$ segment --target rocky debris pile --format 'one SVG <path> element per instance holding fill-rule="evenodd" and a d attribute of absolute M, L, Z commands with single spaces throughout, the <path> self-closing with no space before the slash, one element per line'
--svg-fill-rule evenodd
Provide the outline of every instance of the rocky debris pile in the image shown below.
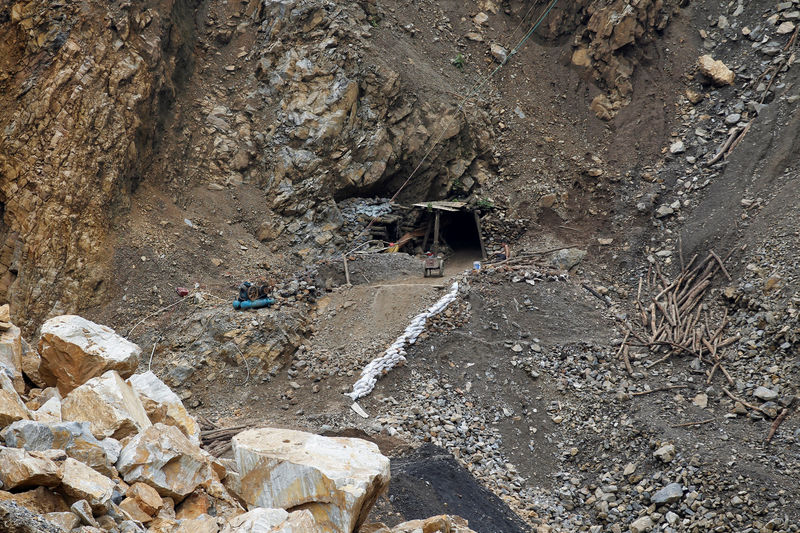
<path fill-rule="evenodd" d="M 761 149 L 755 136 L 793 137 L 792 128 L 786 134 L 772 127 L 796 128 L 791 118 L 800 99 L 792 84 L 797 81 L 796 62 L 798 47 L 798 2 L 785 2 L 767 5 L 734 2 L 727 6 L 700 32 L 707 54 L 698 59 L 698 72 L 687 74 L 688 88 L 678 110 L 682 122 L 666 150 L 662 167 L 646 169 L 641 177 L 652 184 L 636 205 L 641 212 L 653 215 L 653 225 L 664 230 L 665 239 L 648 249 L 650 263 L 673 264 L 682 250 L 674 229 L 690 217 L 690 209 L 712 206 L 721 216 L 702 216 L 702 225 L 716 229 L 706 237 L 719 241 L 721 232 L 738 232 L 737 241 L 748 245 L 734 251 L 733 260 L 739 262 L 728 267 L 740 279 L 730 280 L 722 290 L 712 289 L 712 305 L 728 315 L 728 334 L 739 338 L 727 349 L 733 352 L 728 368 L 734 381 L 727 384 L 731 391 L 746 402 L 760 385 L 779 390 L 783 399 L 793 393 L 786 387 L 795 379 L 796 370 L 779 356 L 796 351 L 798 345 L 798 306 L 800 290 L 796 276 L 798 235 L 782 214 L 759 227 L 759 219 L 774 201 L 786 210 L 780 191 L 791 181 L 792 171 L 779 161 L 795 150 L 793 146 L 772 145 Z M 741 405 L 737 413 L 759 418 L 769 415 Z M 783 405 L 767 404 L 766 413 L 781 412 Z"/>
<path fill-rule="evenodd" d="M 404 389 L 381 399 L 390 413 L 378 415 L 373 430 L 414 442 L 428 442 L 446 449 L 480 482 L 509 505 L 522 518 L 536 516 L 536 511 L 526 493 L 525 480 L 503 452 L 501 434 L 495 423 L 513 412 L 494 411 L 468 401 L 465 396 L 473 386 L 472 381 L 467 381 L 465 385 L 452 383 L 445 377 L 433 377 L 412 369 L 410 379 L 404 384 Z M 494 370 L 483 378 L 490 382 L 501 379 L 498 371 Z"/>
<path fill-rule="evenodd" d="M 635 2 L 623 0 L 583 0 L 557 7 L 545 22 L 543 30 L 551 38 L 574 32 L 572 64 L 588 71 L 596 83 L 608 92 L 595 97 L 590 107 L 600 119 L 609 120 L 614 117 L 620 108 L 629 103 L 633 92 L 633 74 L 638 63 L 647 53 L 643 51 L 667 26 L 680 3 L 676 0 L 650 0 Z M 580 31 L 574 31 L 578 25 L 582 27 Z"/>
<path fill-rule="evenodd" d="M 697 205 L 696 192 L 705 189 L 724 172 L 725 162 L 757 120 L 780 102 L 791 103 L 799 98 L 782 90 L 788 87 L 778 80 L 787 73 L 796 59 L 796 38 L 784 24 L 796 25 L 795 17 L 798 7 L 796 3 L 784 2 L 761 12 L 754 3 L 751 7 L 739 1 L 726 7 L 727 14 L 713 19 L 708 30 L 701 30 L 705 48 L 709 53 L 698 58 L 696 73 L 687 73 L 688 87 L 680 103 L 679 111 L 682 124 L 674 133 L 666 152 L 666 161 L 657 168 L 646 168 L 641 176 L 643 180 L 654 183 L 651 194 L 645 193 L 636 206 L 642 212 L 653 210 L 656 219 L 684 219 L 682 211 Z M 667 192 L 669 199 L 656 200 L 661 193 L 655 184 L 664 180 L 673 188 Z M 756 198 L 742 198 L 744 210 L 763 207 L 764 201 L 756 202 Z M 724 43 L 735 43 L 735 46 L 720 47 Z M 742 53 L 735 52 L 734 48 L 741 49 Z"/>
<path fill-rule="evenodd" d="M 481 227 L 488 252 L 492 258 L 495 254 L 504 253 L 503 245 L 516 242 L 519 238 L 527 232 L 530 220 L 526 219 L 513 219 L 506 216 L 505 210 L 501 209 L 487 209 L 485 214 L 481 217 Z"/>
<path fill-rule="evenodd" d="M 551 526 L 569 531 L 602 526 L 598 531 L 650 531 L 657 527 L 664 531 L 684 531 L 730 527 L 737 531 L 781 530 L 795 531 L 781 512 L 781 499 L 787 501 L 791 496 L 783 490 L 763 498 L 756 496 L 760 488 L 742 485 L 735 472 L 725 472 L 703 448 L 692 445 L 693 437 L 671 442 L 656 437 L 657 430 L 650 420 L 631 414 L 632 406 L 653 395 L 664 395 L 656 403 L 656 409 L 675 420 L 674 428 L 684 419 L 694 422 L 715 424 L 714 439 L 726 441 L 739 434 L 734 426 L 737 407 L 720 389 L 692 378 L 692 368 L 673 372 L 646 370 L 639 361 L 634 362 L 635 375 L 631 378 L 623 376 L 614 350 L 591 344 L 564 346 L 534 354 L 535 358 L 521 358 L 517 361 L 535 380 L 546 374 L 558 381 L 560 389 L 569 395 L 566 401 L 552 402 L 547 411 L 559 428 L 558 453 L 563 471 L 556 475 L 557 491 L 535 495 L 542 516 Z M 745 444 L 746 451 L 732 452 L 743 461 L 765 464 L 780 456 L 781 473 L 798 472 L 800 464 L 788 449 L 764 450 L 760 441 Z M 756 396 L 775 399 L 779 393 L 762 387 Z M 590 450 L 597 447 L 615 452 L 601 457 Z"/>
<path fill-rule="evenodd" d="M 392 213 L 393 207 L 388 198 L 349 198 L 336 203 L 339 209 L 343 220 L 341 231 L 348 243 L 352 243 L 356 236 L 375 218 Z"/>
<path fill-rule="evenodd" d="M 126 381 L 113 367 L 96 376 L 97 369 L 117 364 L 139 349 L 109 329 L 75 316 L 60 316 L 42 334 L 41 365 L 67 361 L 70 372 L 59 375 L 53 388 L 15 390 L 12 378 L 23 370 L 6 363 L 0 374 L 0 529 L 7 531 L 43 532 L 180 533 L 199 530 L 205 533 L 304 532 L 351 532 L 363 525 L 371 507 L 389 484 L 389 461 L 374 444 L 358 439 L 323 437 L 293 430 L 263 428 L 244 431 L 233 438 L 233 460 L 218 460 L 200 447 L 199 427 L 175 393 L 153 373 L 133 374 Z M 390 529 L 378 524 L 368 530 L 404 533 L 422 524 L 430 531 L 470 531 L 464 521 L 450 517 L 436 517 Z M 27 511 L 42 517 L 30 520 Z"/>

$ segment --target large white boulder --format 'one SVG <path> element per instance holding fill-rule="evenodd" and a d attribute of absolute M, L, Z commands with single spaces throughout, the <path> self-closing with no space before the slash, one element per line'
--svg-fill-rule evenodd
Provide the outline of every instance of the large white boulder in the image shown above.
<path fill-rule="evenodd" d="M 126 483 L 130 484 L 142 482 L 154 488 L 162 497 L 171 497 L 178 503 L 199 486 L 214 481 L 214 476 L 209 456 L 193 443 L 176 427 L 157 423 L 131 439 L 121 451 L 116 466 Z"/>
<path fill-rule="evenodd" d="M 113 369 L 126 378 L 132 374 L 138 365 L 141 350 L 137 345 L 116 334 L 112 329 L 95 323 L 75 315 L 62 315 L 46 321 L 41 329 L 41 337 L 39 341 L 39 350 L 42 359 L 39 372 L 48 385 L 57 386 L 63 395 L 91 379 Z"/>
<path fill-rule="evenodd" d="M 264 428 L 245 431 L 233 437 L 233 451 L 240 475 L 239 495 L 251 510 L 258 507 L 291 509 L 299 506 L 310 511 L 322 531 L 352 532 L 364 522 L 371 507 L 379 496 L 387 489 L 390 477 L 389 459 L 382 455 L 376 445 L 362 439 L 325 437 L 294 430 Z"/>
<path fill-rule="evenodd" d="M 99 439 L 110 437 L 120 439 L 135 434 L 143 429 L 150 427 L 151 423 L 139 397 L 129 384 L 124 381 L 116 371 L 109 371 L 99 377 L 93 378 L 70 392 L 62 401 L 62 419 L 80 422 L 90 422 L 92 433 Z"/>
<path fill-rule="evenodd" d="M 283 509 L 275 509 L 257 508 L 233 518 L 226 524 L 221 533 L 315 533 L 324 531 L 317 527 L 312 514 L 307 510 L 296 511 L 290 513 Z"/>
<path fill-rule="evenodd" d="M 187 411 L 177 394 L 173 391 L 151 371 L 140 374 L 135 374 L 129 378 L 128 382 L 138 394 L 152 423 L 159 422 L 177 427 L 195 444 L 200 444 L 200 428 L 197 422 Z"/>

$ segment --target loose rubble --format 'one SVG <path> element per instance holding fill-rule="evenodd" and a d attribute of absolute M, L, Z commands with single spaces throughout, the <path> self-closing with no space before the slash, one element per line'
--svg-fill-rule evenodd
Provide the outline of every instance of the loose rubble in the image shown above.
<path fill-rule="evenodd" d="M 163 533 L 336 532 L 357 530 L 365 521 L 372 506 L 389 484 L 389 461 L 374 444 L 358 439 L 322 437 L 303 432 L 279 429 L 251 429 L 233 437 L 234 460 L 223 463 L 199 447 L 199 424 L 186 410 L 179 397 L 151 372 L 132 375 L 126 383 L 114 368 L 96 376 L 98 345 L 91 340 L 99 327 L 69 331 L 70 345 L 90 348 L 70 351 L 71 368 L 86 370 L 70 374 L 69 383 L 57 421 L 29 420 L 28 410 L 7 374 L 15 375 L 16 366 L 0 371 L 0 384 L 10 406 L 19 409 L 19 417 L 7 416 L 0 430 L 0 523 L 8 527 L 26 515 L 25 507 L 43 518 L 35 531 L 92 531 L 97 528 L 114 533 Z M 53 386 L 33 396 L 33 389 L 22 388 L 22 396 L 32 396 L 28 403 L 43 406 L 62 397 Z M 438 516 L 428 524 L 437 531 L 470 531 L 464 522 Z M 55 317 L 53 323 L 82 323 L 74 317 Z M 53 331 L 48 332 L 50 340 L 39 345 L 53 351 Z M 137 346 L 126 341 L 129 353 L 141 353 Z M 105 328 L 106 340 L 115 334 Z M 11 500 L 16 506 L 6 506 L 4 500 Z M 21 365 L 19 358 L 9 363 Z"/>

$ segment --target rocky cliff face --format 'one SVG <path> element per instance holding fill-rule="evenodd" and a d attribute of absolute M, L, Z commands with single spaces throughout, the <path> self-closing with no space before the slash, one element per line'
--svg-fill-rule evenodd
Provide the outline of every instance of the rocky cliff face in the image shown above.
<path fill-rule="evenodd" d="M 652 44 L 668 24 L 680 2 L 676 0 L 580 0 L 573 2 L 558 4 L 540 30 L 549 40 L 571 35 L 573 42 L 572 64 L 585 70 L 594 82 L 606 93 L 595 100 L 593 110 L 601 118 L 607 120 L 613 117 L 620 108 L 629 102 L 633 92 L 632 78 L 636 67 L 646 55 L 646 46 Z"/>
<path fill-rule="evenodd" d="M 292 213 L 323 193 L 337 197 L 383 190 L 394 192 L 436 140 L 441 143 L 420 170 L 420 176 L 406 193 L 406 197 L 429 198 L 444 195 L 456 179 L 477 174 L 477 154 L 488 150 L 491 137 L 486 114 L 478 111 L 461 116 L 451 98 L 426 98 L 411 91 L 396 68 L 403 60 L 396 56 L 383 56 L 369 41 L 372 24 L 377 24 L 377 9 L 373 2 L 345 7 L 320 0 L 297 1 L 270 3 L 261 15 L 262 50 L 257 69 L 262 81 L 260 88 L 278 106 L 267 152 L 268 188 L 278 192 L 272 205 L 279 211 Z"/>
<path fill-rule="evenodd" d="M 188 1 L 154 1 L 122 3 L 33 0 L 7 3 L 0 13 L 0 103 L 4 111 L 0 115 L 0 243 L 0 295 L 25 312 L 22 322 L 31 324 L 54 309 L 74 309 L 101 300 L 109 283 L 110 240 L 116 213 L 127 206 L 129 191 L 135 187 L 151 154 L 160 121 L 173 95 L 175 74 L 183 67 L 189 30 L 179 25 L 183 12 L 191 8 Z"/>
<path fill-rule="evenodd" d="M 280 217 L 302 218 L 326 238 L 316 239 L 316 246 L 327 245 L 332 231 L 342 222 L 333 199 L 396 190 L 434 143 L 440 142 L 407 190 L 407 198 L 442 197 L 455 185 L 467 193 L 489 176 L 491 130 L 486 114 L 479 110 L 458 111 L 450 95 L 417 93 L 403 80 L 403 64 L 386 51 L 394 43 L 375 43 L 371 32 L 381 17 L 374 2 L 340 5 L 322 0 L 307 0 L 199 6 L 190 0 L 149 1 L 132 4 L 31 1 L 10 4 L 0 13 L 1 101 L 6 110 L 0 119 L 0 205 L 2 212 L 0 263 L 0 296 L 25 313 L 16 320 L 33 328 L 48 314 L 78 310 L 102 302 L 112 282 L 111 257 L 132 192 L 143 179 L 162 190 L 169 184 L 173 198 L 196 186 L 234 187 L 251 182 L 265 194 L 264 218 L 283 228 Z M 194 77 L 190 66 L 195 58 L 201 67 Z M 237 90 L 220 90 L 219 81 L 226 83 Z"/>

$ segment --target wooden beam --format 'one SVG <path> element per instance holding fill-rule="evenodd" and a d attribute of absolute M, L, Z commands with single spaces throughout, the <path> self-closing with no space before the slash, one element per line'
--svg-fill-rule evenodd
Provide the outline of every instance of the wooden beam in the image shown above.
<path fill-rule="evenodd" d="M 482 229 L 479 215 L 477 210 L 473 210 L 473 213 L 477 229 L 480 246 L 482 254 L 482 258 L 485 262 L 488 258 L 487 253 L 484 242 L 482 234 Z"/>
<path fill-rule="evenodd" d="M 438 256 L 439 241 L 440 219 L 440 212 L 435 210 L 434 230 L 433 253 L 434 257 Z"/>
<path fill-rule="evenodd" d="M 428 244 L 430 241 L 432 228 L 433 226 L 433 221 L 429 215 L 427 218 L 427 225 L 424 238 L 422 249 L 423 253 L 428 252 Z"/>

